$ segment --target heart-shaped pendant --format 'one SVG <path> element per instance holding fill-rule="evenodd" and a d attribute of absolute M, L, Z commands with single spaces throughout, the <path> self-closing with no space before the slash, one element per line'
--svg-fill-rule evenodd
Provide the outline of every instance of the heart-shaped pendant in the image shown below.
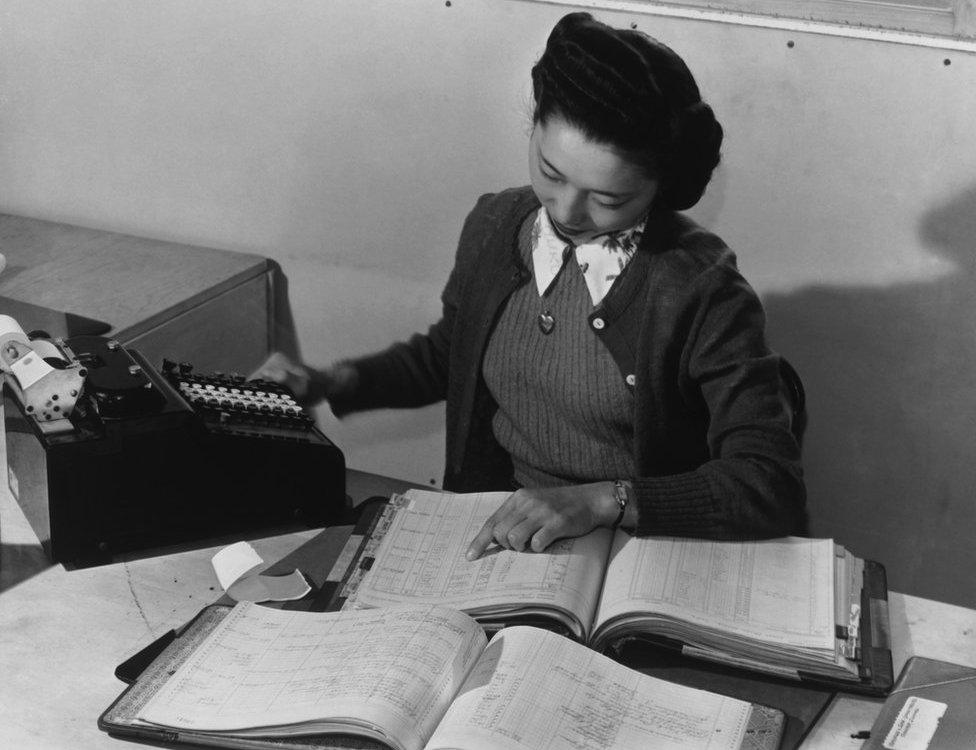
<path fill-rule="evenodd" d="M 541 313 L 538 317 L 538 324 L 540 329 L 543 334 L 547 335 L 551 333 L 555 326 L 555 319 L 548 311 Z"/>

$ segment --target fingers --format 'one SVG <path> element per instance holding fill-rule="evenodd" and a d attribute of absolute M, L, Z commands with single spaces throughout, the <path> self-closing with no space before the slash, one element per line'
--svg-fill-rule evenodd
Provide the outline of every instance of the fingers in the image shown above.
<path fill-rule="evenodd" d="M 482 527 L 471 542 L 466 553 L 466 560 L 471 561 L 479 559 L 484 553 L 488 546 L 492 542 L 494 525 L 490 517 Z"/>
<path fill-rule="evenodd" d="M 468 560 L 474 560 L 481 556 L 493 541 L 503 548 L 521 551 L 542 551 L 559 538 L 580 536 L 589 532 L 602 523 L 595 508 L 614 502 L 607 491 L 608 481 L 589 484 L 540 489 L 521 489 L 511 495 L 486 522 L 472 541 L 466 555 Z"/>
<path fill-rule="evenodd" d="M 522 551 L 531 550 L 530 542 L 533 542 L 535 536 L 540 529 L 540 525 L 530 519 L 525 519 L 518 523 L 512 527 L 505 533 L 505 537 L 508 543 L 508 548 L 518 551 Z"/>
<path fill-rule="evenodd" d="M 530 549 L 534 552 L 541 552 L 547 548 L 559 537 L 552 526 L 542 526 L 532 535 Z"/>
<path fill-rule="evenodd" d="M 312 399 L 311 392 L 311 370 L 303 364 L 294 362 L 286 355 L 276 351 L 248 378 L 252 380 L 262 380 L 276 383 L 283 386 L 290 391 L 301 404 L 308 405 Z"/>
<path fill-rule="evenodd" d="M 508 497 L 502 504 L 485 522 L 469 545 L 465 558 L 470 561 L 476 560 L 482 556 L 490 544 L 494 541 L 504 548 L 511 548 L 507 536 L 508 530 L 516 523 L 513 514 L 517 512 L 517 504 L 516 493 Z"/>
<path fill-rule="evenodd" d="M 284 383 L 288 376 L 289 371 L 295 366 L 287 356 L 279 352 L 274 352 L 252 373 L 248 377 L 249 380 L 265 380 L 280 383 Z"/>
<path fill-rule="evenodd" d="M 493 542 L 503 548 L 517 551 L 542 550 L 550 543 L 545 541 L 540 547 L 536 538 L 545 526 L 540 509 L 536 507 L 531 498 L 521 491 L 510 496 L 486 521 L 469 545 L 466 555 L 467 560 L 472 561 L 481 557 Z M 555 533 L 551 530 L 541 536 L 542 541 L 555 539 Z"/>

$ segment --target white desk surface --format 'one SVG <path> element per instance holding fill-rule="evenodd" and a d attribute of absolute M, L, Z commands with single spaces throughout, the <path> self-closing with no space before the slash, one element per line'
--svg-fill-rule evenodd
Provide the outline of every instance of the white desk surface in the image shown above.
<path fill-rule="evenodd" d="M 70 570 L 48 563 L 30 526 L 7 490 L 4 480 L 0 494 L 0 721 L 0 748 L 52 750 L 118 749 L 137 746 L 109 737 L 96 727 L 97 718 L 125 687 L 112 674 L 116 665 L 167 631 L 182 624 L 221 594 L 209 560 L 219 547 L 199 549 L 85 569 Z M 976 611 L 892 592 L 889 600 L 896 673 L 910 655 L 921 655 L 976 667 Z M 854 731 L 869 729 L 882 701 L 843 695 L 838 696 L 805 741 L 802 748 L 859 749 L 863 741 L 850 738 Z M 252 545 L 270 565 L 318 533 L 310 530 L 252 541 Z M 0 466 L 0 475 L 5 481 L 5 459 Z"/>

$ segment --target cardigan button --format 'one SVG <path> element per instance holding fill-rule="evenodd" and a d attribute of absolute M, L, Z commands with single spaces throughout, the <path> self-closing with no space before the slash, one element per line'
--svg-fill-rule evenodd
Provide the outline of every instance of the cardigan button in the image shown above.
<path fill-rule="evenodd" d="M 628 374 L 625 378 L 626 384 L 631 387 L 634 387 L 636 383 L 636 376 L 633 374 Z"/>
<path fill-rule="evenodd" d="M 592 325 L 594 329 L 599 330 L 603 330 L 605 326 L 605 322 L 603 318 L 597 317 L 592 320 Z"/>

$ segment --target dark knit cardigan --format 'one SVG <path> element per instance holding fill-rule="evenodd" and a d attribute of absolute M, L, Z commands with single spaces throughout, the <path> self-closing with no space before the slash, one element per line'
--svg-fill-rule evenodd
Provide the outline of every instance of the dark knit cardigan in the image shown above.
<path fill-rule="evenodd" d="M 639 249 L 605 299 L 590 315 L 590 329 L 606 345 L 634 396 L 634 460 L 638 475 L 631 478 L 638 507 L 637 534 L 737 538 L 779 536 L 803 531 L 805 495 L 798 445 L 790 429 L 792 413 L 779 372 L 779 358 L 765 344 L 765 316 L 757 295 L 737 271 L 734 254 L 717 238 L 676 212 L 652 210 Z M 512 460 L 493 438 L 492 417 L 497 407 L 482 378 L 482 358 L 495 321 L 511 292 L 532 278 L 520 259 L 518 240 L 519 227 L 540 205 L 529 187 L 483 196 L 465 221 L 451 274 L 442 295 L 443 315 L 429 330 L 382 352 L 352 361 L 359 375 L 356 389 L 329 400 L 336 414 L 383 407 L 417 407 L 446 399 L 446 464 L 444 489 L 460 492 L 512 489 Z"/>

